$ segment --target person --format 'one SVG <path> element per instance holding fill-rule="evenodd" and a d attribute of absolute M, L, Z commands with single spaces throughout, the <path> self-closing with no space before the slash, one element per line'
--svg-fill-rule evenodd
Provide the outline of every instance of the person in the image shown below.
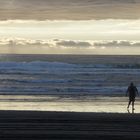
<path fill-rule="evenodd" d="M 133 83 L 132 81 L 129 86 L 128 87 L 128 88 L 126 92 L 126 97 L 128 95 L 129 96 L 129 100 L 127 108 L 129 111 L 129 107 L 132 101 L 132 111 L 134 111 L 135 110 L 134 105 L 136 94 L 138 95 L 138 90 L 134 84 Z"/>

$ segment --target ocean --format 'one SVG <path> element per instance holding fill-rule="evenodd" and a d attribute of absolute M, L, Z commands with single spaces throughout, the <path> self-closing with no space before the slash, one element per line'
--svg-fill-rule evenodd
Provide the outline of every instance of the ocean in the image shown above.
<path fill-rule="evenodd" d="M 140 56 L 132 56 L 122 55 L 118 56 L 108 55 L 44 55 L 28 54 L 24 55 L 10 54 L 1 54 L 0 57 L 0 110 L 30 110 L 53 111 L 65 111 L 88 112 L 122 112 L 126 113 L 126 108 L 128 99 L 125 95 L 128 86 L 132 80 L 140 91 Z M 137 96 L 136 105 L 136 113 L 140 113 L 139 104 L 139 99 Z"/>

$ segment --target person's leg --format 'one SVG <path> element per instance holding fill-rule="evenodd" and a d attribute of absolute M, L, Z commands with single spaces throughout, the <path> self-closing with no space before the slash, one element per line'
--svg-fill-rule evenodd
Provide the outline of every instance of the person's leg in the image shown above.
<path fill-rule="evenodd" d="M 134 105 L 134 101 L 132 101 L 132 109 L 135 110 Z"/>
<path fill-rule="evenodd" d="M 132 101 L 132 112 L 133 114 L 135 110 L 134 105 L 134 101 Z"/>
<path fill-rule="evenodd" d="M 131 105 L 131 100 L 129 100 L 127 108 L 129 109 L 130 103 Z"/>

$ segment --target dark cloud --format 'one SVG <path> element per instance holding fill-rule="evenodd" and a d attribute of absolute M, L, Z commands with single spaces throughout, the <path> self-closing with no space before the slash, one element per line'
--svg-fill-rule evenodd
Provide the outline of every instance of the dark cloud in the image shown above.
<path fill-rule="evenodd" d="M 64 41 L 59 41 L 55 44 L 58 46 L 71 47 L 89 47 L 92 45 L 88 42 L 78 41 L 68 41 L 62 40 Z"/>
<path fill-rule="evenodd" d="M 140 0 L 0 0 L 0 20 L 15 19 L 27 19 L 44 20 L 48 19 L 52 20 L 57 19 L 66 19 L 77 20 L 98 19 L 105 19 L 110 18 L 117 19 L 136 19 L 140 18 Z"/>
<path fill-rule="evenodd" d="M 85 41 L 69 40 L 61 40 L 57 39 L 49 40 L 38 40 L 22 39 L 16 38 L 14 39 L 0 39 L 0 46 L 7 46 L 12 47 L 16 46 L 31 47 L 47 47 L 45 48 L 52 47 L 59 48 L 61 45 L 61 47 L 74 48 L 82 48 L 82 49 L 90 47 L 97 48 L 103 48 L 101 47 L 111 48 L 120 47 L 120 48 L 127 47 L 125 48 L 130 47 L 128 48 L 136 47 L 140 47 L 140 42 L 128 41 L 104 41 L 106 42 L 100 41 L 96 42 L 92 41 Z"/>
<path fill-rule="evenodd" d="M 94 46 L 99 47 L 140 47 L 140 43 L 139 42 L 135 42 L 123 41 L 110 41 L 106 42 L 100 42 L 94 43 Z"/>

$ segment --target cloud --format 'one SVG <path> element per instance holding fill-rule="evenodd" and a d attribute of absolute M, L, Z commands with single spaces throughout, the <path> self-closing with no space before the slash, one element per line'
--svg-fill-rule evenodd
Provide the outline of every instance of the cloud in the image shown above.
<path fill-rule="evenodd" d="M 48 19 L 53 20 L 57 19 L 58 20 L 62 19 L 75 20 L 79 20 L 100 19 L 115 18 L 120 19 L 136 19 L 140 18 L 140 14 L 139 16 L 140 10 L 140 1 L 138 0 L 0 0 L 0 6 L 1 4 L 0 13 L 0 20 L 15 19 L 27 19 L 44 20 Z"/>
<path fill-rule="evenodd" d="M 71 40 L 63 40 L 59 39 L 43 40 L 28 39 L 22 38 L 0 38 L 0 47 L 2 47 L 6 46 L 14 48 L 15 47 L 19 47 L 17 48 L 23 47 L 28 48 L 32 47 L 41 48 L 54 48 L 61 49 L 65 48 L 70 49 L 70 48 L 77 49 L 87 49 L 89 48 L 94 49 L 92 48 L 96 49 L 103 48 L 101 49 L 114 48 L 118 48 L 116 47 L 122 48 L 126 47 L 130 48 L 135 47 L 140 48 L 140 40 L 139 42 L 131 41 L 94 41 L 93 39 L 93 41 Z"/>
<path fill-rule="evenodd" d="M 24 54 L 22 53 L 29 54 L 27 53 L 34 54 L 139 54 L 140 50 L 140 40 L 139 42 L 133 41 L 104 41 L 84 40 L 65 40 L 57 39 L 45 40 L 41 40 L 21 38 L 0 38 L 0 52 L 3 53 L 9 53 Z"/>
<path fill-rule="evenodd" d="M 18 38 L 0 38 L 0 52 L 2 53 L 27 54 L 87 54 L 91 53 L 91 48 L 93 48 L 88 46 L 91 46 L 91 43 L 87 41 L 79 41 L 73 40 L 75 41 L 62 40 L 55 38 L 57 39 L 45 40 L 42 39 L 38 40 L 34 39 Z"/>
<path fill-rule="evenodd" d="M 16 38 L 3 38 L 5 39 L 0 39 L 0 46 L 6 45 L 10 47 L 19 46 L 23 46 L 27 47 L 34 46 L 39 46 L 37 47 L 43 46 L 50 47 L 52 44 L 47 41 L 43 40 L 34 40 L 30 39 Z"/>
<path fill-rule="evenodd" d="M 104 42 L 96 42 L 95 41 L 94 46 L 99 47 L 140 47 L 140 42 L 128 41 L 108 41 Z"/>
<path fill-rule="evenodd" d="M 80 47 L 84 48 L 92 46 L 92 43 L 91 43 L 87 41 L 83 41 L 69 40 L 51 39 L 53 40 L 36 40 L 32 39 L 16 38 L 2 38 L 0 39 L 0 43 L 1 47 L 3 45 L 14 46 L 12 47 L 17 46 L 23 46 L 27 47 L 34 46 L 42 47 L 40 46 L 53 47 L 57 47 L 57 48 L 61 46 L 62 47 L 71 47 L 80 48 Z"/>
<path fill-rule="evenodd" d="M 68 40 L 70 41 L 64 40 L 63 41 L 59 41 L 55 44 L 58 46 L 71 47 L 88 47 L 92 46 L 90 43 L 85 41 L 86 42 L 82 41 L 74 41 Z"/>

